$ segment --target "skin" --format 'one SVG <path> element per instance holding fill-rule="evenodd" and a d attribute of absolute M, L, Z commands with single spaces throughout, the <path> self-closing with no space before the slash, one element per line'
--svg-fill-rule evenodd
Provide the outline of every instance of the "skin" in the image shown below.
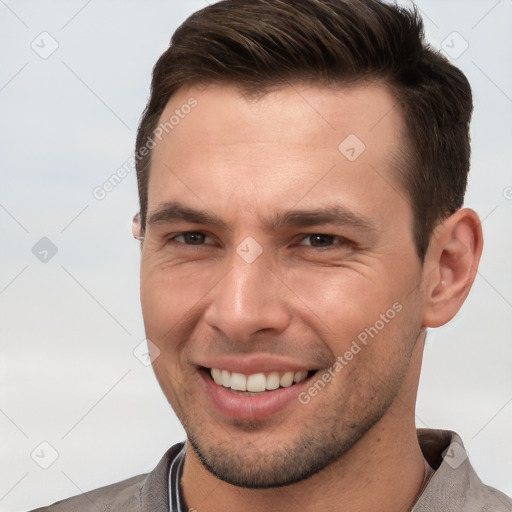
<path fill-rule="evenodd" d="M 257 100 L 244 97 L 235 87 L 215 84 L 182 88 L 172 97 L 161 118 L 166 120 L 192 96 L 199 104 L 155 146 L 148 189 L 148 221 L 142 242 L 141 299 L 147 336 L 159 350 L 152 366 L 163 391 L 185 428 L 188 439 L 182 486 L 187 506 L 200 511 L 235 510 L 262 511 L 301 508 L 310 511 L 410 510 L 422 487 L 425 466 L 416 436 L 414 412 L 426 327 L 442 326 L 456 314 L 472 285 L 483 245 L 479 219 L 473 211 L 463 208 L 437 225 L 424 264 L 418 259 L 412 233 L 413 219 L 410 203 L 394 173 L 394 156 L 402 140 L 403 119 L 386 85 L 376 84 L 336 89 L 300 84 L 276 90 Z M 324 374 L 360 334 L 396 303 L 402 308 L 306 406 L 296 401 L 266 419 L 240 420 L 226 417 L 215 408 L 201 386 L 196 362 L 224 354 L 281 356 Z M 370 223 L 372 228 L 322 222 L 306 226 L 270 226 L 271 216 L 283 211 L 315 210 L 337 204 Z M 150 221 L 170 201 L 217 216 L 225 223 L 224 227 L 181 220 Z M 350 134 L 355 134 L 367 147 L 355 161 L 349 161 L 337 147 Z M 248 264 L 235 249 L 250 235 L 264 252 Z M 192 231 L 200 234 L 184 237 L 180 233 Z M 133 233 L 143 234 L 136 222 Z"/>

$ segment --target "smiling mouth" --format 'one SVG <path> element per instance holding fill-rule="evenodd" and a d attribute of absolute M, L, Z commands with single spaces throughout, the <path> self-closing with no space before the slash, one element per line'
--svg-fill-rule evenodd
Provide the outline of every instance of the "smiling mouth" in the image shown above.
<path fill-rule="evenodd" d="M 224 387 L 236 394 L 240 394 L 246 396 L 251 396 L 258 395 L 281 388 L 286 388 L 302 382 L 316 373 L 316 370 L 309 371 L 305 370 L 295 372 L 291 371 L 285 372 L 256 373 L 249 375 L 244 374 L 216 368 L 202 368 L 218 386 Z"/>

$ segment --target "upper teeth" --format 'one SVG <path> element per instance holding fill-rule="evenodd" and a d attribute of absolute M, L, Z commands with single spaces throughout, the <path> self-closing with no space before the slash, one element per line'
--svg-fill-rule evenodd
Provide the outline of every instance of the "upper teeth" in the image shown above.
<path fill-rule="evenodd" d="M 216 384 L 231 388 L 233 390 L 239 391 L 260 392 L 267 390 L 274 390 L 280 387 L 288 387 L 305 379 L 308 375 L 308 371 L 288 372 L 284 373 L 272 372 L 267 375 L 260 373 L 252 374 L 247 376 L 243 374 L 215 368 L 210 368 L 211 375 Z"/>

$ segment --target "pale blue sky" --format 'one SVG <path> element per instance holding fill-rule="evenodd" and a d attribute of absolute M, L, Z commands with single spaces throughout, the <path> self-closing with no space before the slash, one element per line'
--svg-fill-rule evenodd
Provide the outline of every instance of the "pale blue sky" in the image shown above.
<path fill-rule="evenodd" d="M 2 111 L 0 213 L 2 256 L 0 263 L 0 375 L 2 391 L 0 399 L 0 511 L 11 512 L 35 507 L 152 469 L 166 449 L 185 435 L 156 383 L 151 369 L 140 363 L 131 352 L 145 338 L 138 297 L 139 248 L 130 233 L 131 217 L 137 210 L 136 180 L 132 172 L 101 201 L 94 198 L 91 191 L 106 181 L 132 154 L 137 124 L 148 95 L 152 65 L 167 46 L 172 32 L 191 12 L 206 5 L 205 0 L 139 1 L 46 1 L 1 0 L 0 5 L 0 39 L 3 50 L 0 71 L 0 106 Z M 480 479 L 512 495 L 512 346 L 512 240 L 510 233 L 512 206 L 511 144 L 512 138 L 512 3 L 508 0 L 424 0 L 417 3 L 425 17 L 427 36 L 435 47 L 450 43 L 454 52 L 466 51 L 453 60 L 464 70 L 473 86 L 475 101 L 472 172 L 466 204 L 481 214 L 486 241 L 483 260 L 473 291 L 458 317 L 451 324 L 433 332 L 427 343 L 417 411 L 418 426 L 454 429 L 461 435 Z M 45 440 L 59 452 L 59 458 L 46 470 L 39 468 L 30 455 Z M 56 246 L 58 252 L 45 264 L 35 257 L 31 248 L 44 236 Z"/>

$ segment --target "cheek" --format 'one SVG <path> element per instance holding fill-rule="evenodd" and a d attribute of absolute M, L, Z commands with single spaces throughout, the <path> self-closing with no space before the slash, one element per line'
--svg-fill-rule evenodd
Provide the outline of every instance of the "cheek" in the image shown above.
<path fill-rule="evenodd" d="M 177 297 L 172 293 L 168 293 L 167 287 L 156 279 L 154 280 L 149 276 L 141 276 L 141 303 L 143 316 L 147 335 L 150 339 L 155 338 L 155 343 L 161 337 L 162 333 L 169 330 L 179 313 Z"/>
<path fill-rule="evenodd" d="M 162 258 L 148 256 L 142 260 L 140 280 L 141 284 L 140 293 L 142 309 L 146 325 L 154 328 L 160 325 L 165 329 L 184 316 L 185 312 L 193 307 L 205 294 L 204 289 L 208 282 L 184 266 L 172 266 Z"/>
<path fill-rule="evenodd" d="M 162 357 L 159 361 L 164 365 L 173 365 L 186 358 L 186 342 L 190 339 L 200 320 L 206 303 L 209 299 L 208 293 L 215 285 L 218 280 L 217 274 L 214 268 L 200 270 L 196 265 L 170 266 L 165 259 L 152 256 L 143 258 L 141 269 L 140 290 L 141 303 L 146 335 L 159 349 Z M 155 373 L 160 371 L 155 367 Z"/>
<path fill-rule="evenodd" d="M 183 410 L 180 397 L 186 391 L 187 387 L 183 385 L 182 375 L 175 363 L 174 358 L 170 358 L 166 357 L 164 352 L 158 359 L 153 362 L 153 370 L 157 380 L 167 400 L 180 417 Z"/>
<path fill-rule="evenodd" d="M 297 305 L 302 309 L 306 308 L 312 312 L 318 321 L 325 323 L 328 328 L 338 334 L 355 328 L 377 312 L 387 300 L 386 293 L 381 292 L 382 287 L 373 279 L 362 273 L 346 267 L 334 268 L 312 268 L 289 272 L 283 280 L 296 299 Z"/>
<path fill-rule="evenodd" d="M 375 349 L 388 350 L 392 340 L 400 336 L 400 331 L 407 328 L 406 319 L 415 319 L 418 315 L 417 309 L 411 301 L 410 287 L 403 275 L 400 279 L 388 272 L 380 272 L 369 275 L 346 268 L 333 269 L 315 269 L 306 273 L 296 274 L 288 273 L 286 283 L 297 298 L 297 305 L 309 319 L 308 323 L 315 326 L 319 335 L 327 341 L 333 353 L 340 355 L 349 350 L 353 341 L 357 341 L 361 347 L 373 340 L 383 340 Z"/>
<path fill-rule="evenodd" d="M 185 291 L 175 287 L 171 279 L 162 279 L 162 275 L 154 266 L 145 264 L 141 272 L 141 288 L 140 293 L 146 336 L 156 348 L 157 357 L 154 358 L 152 364 L 155 375 L 168 400 L 174 407 L 178 406 L 177 401 L 180 387 L 182 367 L 180 354 L 182 342 L 187 336 L 183 323 L 184 312 L 182 304 Z"/>
<path fill-rule="evenodd" d="M 141 269 L 140 292 L 141 305 L 147 339 L 151 340 L 159 349 L 163 356 L 174 352 L 172 340 L 178 335 L 180 319 L 183 315 L 183 302 L 186 289 L 177 285 L 171 277 L 171 272 L 161 272 L 159 265 L 155 265 L 152 261 L 143 260 Z M 156 374 L 158 378 L 158 365 L 154 365 Z"/>

